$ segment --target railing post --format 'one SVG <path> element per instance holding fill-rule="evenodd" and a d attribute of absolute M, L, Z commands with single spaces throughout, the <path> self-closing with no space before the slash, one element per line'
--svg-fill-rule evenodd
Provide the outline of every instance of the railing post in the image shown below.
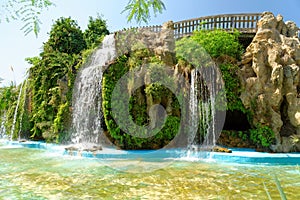
<path fill-rule="evenodd" d="M 235 28 L 235 22 L 234 17 L 230 17 L 231 19 L 231 30 L 233 31 Z"/>

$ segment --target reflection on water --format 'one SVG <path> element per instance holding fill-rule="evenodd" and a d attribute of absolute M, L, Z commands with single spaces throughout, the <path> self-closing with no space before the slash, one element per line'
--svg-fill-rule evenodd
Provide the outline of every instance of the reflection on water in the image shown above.
<path fill-rule="evenodd" d="M 276 187 L 274 176 L 276 174 L 281 184 L 288 199 L 299 199 L 300 195 L 300 169 L 296 166 L 276 166 L 223 164 L 202 162 L 195 162 L 177 161 L 168 166 L 155 171 L 143 173 L 128 173 L 116 170 L 95 159 L 92 159 L 58 155 L 37 149 L 15 148 L 0 148 L 0 199 L 119 199 L 268 199 L 263 184 L 265 183 L 273 199 L 280 199 L 280 195 Z M 117 166 L 148 167 L 149 163 L 142 161 L 110 160 L 111 164 Z"/>

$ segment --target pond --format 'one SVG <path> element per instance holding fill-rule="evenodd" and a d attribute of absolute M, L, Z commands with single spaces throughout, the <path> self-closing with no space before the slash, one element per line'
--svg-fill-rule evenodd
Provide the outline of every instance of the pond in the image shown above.
<path fill-rule="evenodd" d="M 297 164 L 265 164 L 237 163 L 207 159 L 169 158 L 159 158 L 154 160 L 140 159 L 136 156 L 130 157 L 135 152 L 127 152 L 128 159 L 118 158 L 90 158 L 83 156 L 73 156 L 66 153 L 60 148 L 45 149 L 37 148 L 26 148 L 18 146 L 1 145 L 0 150 L 0 199 L 268 199 L 266 189 L 273 199 L 281 199 L 280 194 L 277 188 L 275 175 L 279 180 L 287 199 L 300 199 L 300 170 Z M 151 169 L 154 165 L 156 169 Z"/>

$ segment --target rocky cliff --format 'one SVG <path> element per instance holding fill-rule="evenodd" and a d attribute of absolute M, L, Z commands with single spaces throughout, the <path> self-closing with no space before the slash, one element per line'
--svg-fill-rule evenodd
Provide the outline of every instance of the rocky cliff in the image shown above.
<path fill-rule="evenodd" d="M 246 52 L 242 58 L 240 74 L 242 84 L 244 89 L 241 95 L 242 102 L 247 109 L 251 109 L 253 113 L 252 124 L 255 126 L 259 124 L 271 127 L 275 134 L 276 138 L 276 143 L 271 147 L 273 151 L 278 152 L 300 151 L 300 72 L 300 43 L 297 36 L 298 32 L 298 28 L 295 23 L 290 21 L 284 23 L 282 15 L 275 16 L 269 12 L 264 12 L 258 24 L 258 30 L 251 44 L 247 47 Z"/>

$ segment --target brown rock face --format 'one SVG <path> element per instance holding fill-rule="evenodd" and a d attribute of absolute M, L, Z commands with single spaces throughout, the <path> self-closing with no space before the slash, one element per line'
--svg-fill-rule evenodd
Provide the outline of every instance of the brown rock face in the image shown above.
<path fill-rule="evenodd" d="M 252 42 L 247 48 L 242 60 L 241 79 L 244 89 L 241 95 L 242 101 L 246 108 L 251 109 L 254 114 L 252 123 L 266 125 L 271 127 L 275 134 L 277 142 L 271 149 L 277 152 L 300 151 L 298 144 L 288 141 L 293 137 L 300 137 L 300 47 L 300 43 L 297 34 L 298 28 L 294 22 L 288 22 L 284 23 L 281 15 L 275 17 L 271 12 L 265 12 L 258 24 L 258 31 Z"/>

